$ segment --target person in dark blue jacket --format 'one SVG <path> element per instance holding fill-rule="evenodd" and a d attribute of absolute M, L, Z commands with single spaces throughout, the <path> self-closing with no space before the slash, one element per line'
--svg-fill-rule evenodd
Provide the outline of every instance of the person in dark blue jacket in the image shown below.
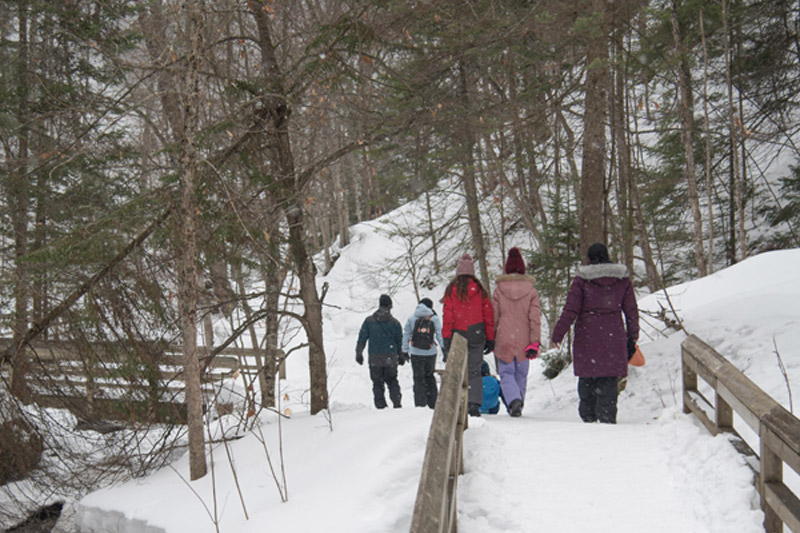
<path fill-rule="evenodd" d="M 389 395 L 395 409 L 401 407 L 401 392 L 397 377 L 397 366 L 405 363 L 408 358 L 407 354 L 401 352 L 401 347 L 403 334 L 401 325 L 391 314 L 392 301 L 390 297 L 384 294 L 379 297 L 379 309 L 365 320 L 361 326 L 356 347 L 356 362 L 361 365 L 364 361 L 363 350 L 368 345 L 368 363 L 373 386 L 374 404 L 379 410 L 388 406 L 385 397 L 385 387 L 389 388 Z"/>

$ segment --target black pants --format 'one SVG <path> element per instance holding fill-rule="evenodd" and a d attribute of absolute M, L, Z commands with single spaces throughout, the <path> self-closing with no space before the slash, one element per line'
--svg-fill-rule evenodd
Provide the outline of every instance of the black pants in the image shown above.
<path fill-rule="evenodd" d="M 435 408 L 438 392 L 437 385 L 434 374 L 436 359 L 436 355 L 427 356 L 415 355 L 411 355 L 411 361 L 413 377 L 413 389 L 415 406 L 420 407 L 428 406 L 432 409 Z"/>
<path fill-rule="evenodd" d="M 617 407 L 617 392 L 618 377 L 580 377 L 578 382 L 579 406 L 579 415 L 584 422 L 616 423 Z"/>
<path fill-rule="evenodd" d="M 397 408 L 401 407 L 401 393 L 399 384 L 397 378 L 397 366 L 374 366 L 370 365 L 370 375 L 373 386 L 374 403 L 377 409 L 382 409 L 387 407 L 384 390 L 384 384 L 389 388 L 389 395 L 394 407 Z"/>
<path fill-rule="evenodd" d="M 482 384 L 481 365 L 483 361 L 483 353 L 486 342 L 485 327 L 483 323 L 479 323 L 471 326 L 465 331 L 454 330 L 454 333 L 460 333 L 466 338 L 468 347 L 468 359 L 467 363 L 468 381 L 468 403 L 481 404 L 483 400 Z"/>

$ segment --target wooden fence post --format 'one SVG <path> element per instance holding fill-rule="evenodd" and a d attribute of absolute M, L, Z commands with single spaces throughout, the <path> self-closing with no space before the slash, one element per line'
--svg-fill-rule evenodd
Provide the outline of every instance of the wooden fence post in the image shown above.
<path fill-rule="evenodd" d="M 764 511 L 764 526 L 766 533 L 782 533 L 783 529 L 783 523 L 778 515 L 767 502 L 767 490 L 765 490 L 766 484 L 774 482 L 781 483 L 783 478 L 782 472 L 783 462 L 779 456 L 771 450 L 768 443 L 769 439 L 767 433 L 771 430 L 762 423 L 760 434 L 760 485 L 759 490 L 762 510 Z"/>
<path fill-rule="evenodd" d="M 720 431 L 731 432 L 733 428 L 733 408 L 717 393 L 715 396 L 715 422 Z"/>
<path fill-rule="evenodd" d="M 467 423 L 467 341 L 459 334 L 455 334 L 452 340 L 445 371 L 430 428 L 410 531 L 414 533 L 456 533 L 456 508 L 458 475 L 463 472 L 463 442 L 462 435 Z"/>
<path fill-rule="evenodd" d="M 688 397 L 690 392 L 696 392 L 698 387 L 698 381 L 697 374 L 685 363 L 688 353 L 686 348 L 682 346 L 682 374 L 683 396 L 683 413 L 688 414 L 692 412 L 688 404 Z"/>
<path fill-rule="evenodd" d="M 800 420 L 762 390 L 737 368 L 711 347 L 693 335 L 689 335 L 682 343 L 682 359 L 684 390 L 683 394 L 684 410 L 692 413 L 715 435 L 722 431 L 730 432 L 734 437 L 729 440 L 740 452 L 749 457 L 755 456 L 755 452 L 741 437 L 734 426 L 734 413 L 759 436 L 758 461 L 754 482 L 760 494 L 760 502 L 764 515 L 763 525 L 766 533 L 782 533 L 786 527 L 796 533 L 800 533 L 800 498 L 783 481 L 783 471 L 786 465 L 800 475 Z M 698 376 L 715 392 L 713 407 L 697 388 Z"/>

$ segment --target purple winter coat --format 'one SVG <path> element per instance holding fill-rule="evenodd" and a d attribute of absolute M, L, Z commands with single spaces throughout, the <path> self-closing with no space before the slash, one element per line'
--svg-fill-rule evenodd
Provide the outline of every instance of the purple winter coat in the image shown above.
<path fill-rule="evenodd" d="M 534 286 L 534 277 L 521 274 L 507 274 L 496 277 L 496 288 L 492 297 L 492 305 L 494 312 L 495 338 L 496 342 L 494 352 L 499 359 L 506 363 L 511 363 L 515 359 L 520 362 L 525 361 L 525 348 L 531 344 L 540 342 L 540 305 L 538 293 Z"/>
<path fill-rule="evenodd" d="M 579 377 L 627 377 L 627 338 L 637 341 L 639 332 L 638 309 L 632 284 L 626 266 L 619 264 L 602 263 L 579 267 L 571 285 L 564 308 L 552 334 L 552 343 L 560 344 L 571 324 L 575 321 L 573 352 L 574 374 Z M 625 315 L 624 326 L 621 313 Z"/>

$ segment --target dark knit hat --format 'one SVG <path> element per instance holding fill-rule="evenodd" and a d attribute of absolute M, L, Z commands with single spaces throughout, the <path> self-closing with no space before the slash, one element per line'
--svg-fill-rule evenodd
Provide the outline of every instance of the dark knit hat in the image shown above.
<path fill-rule="evenodd" d="M 433 310 L 433 304 L 432 300 L 426 297 L 427 298 L 423 298 L 418 302 L 428 307 L 429 309 Z"/>
<path fill-rule="evenodd" d="M 392 306 L 392 301 L 391 297 L 385 294 L 382 294 L 379 298 L 379 306 L 382 307 L 391 308 Z"/>
<path fill-rule="evenodd" d="M 506 274 L 525 274 L 526 270 L 525 263 L 518 248 L 512 247 L 508 252 L 508 256 L 506 261 L 504 270 Z"/>
<path fill-rule="evenodd" d="M 481 364 L 481 376 L 489 376 L 490 374 L 490 368 L 488 363 L 484 360 Z"/>
<path fill-rule="evenodd" d="M 474 276 L 475 275 L 474 264 L 472 257 L 468 253 L 464 253 L 458 260 L 456 270 L 456 276 L 466 274 Z"/>
<path fill-rule="evenodd" d="M 588 248 L 587 255 L 590 264 L 610 263 L 608 251 L 605 245 L 601 243 L 594 243 Z"/>

